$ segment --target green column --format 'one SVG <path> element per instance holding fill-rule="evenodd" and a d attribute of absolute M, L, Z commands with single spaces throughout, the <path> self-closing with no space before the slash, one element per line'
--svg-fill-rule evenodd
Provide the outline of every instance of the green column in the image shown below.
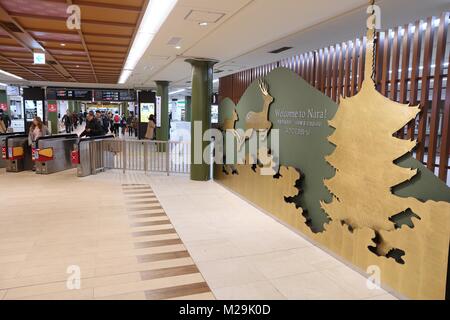
<path fill-rule="evenodd" d="M 191 120 L 191 180 L 200 181 L 206 181 L 210 180 L 210 165 L 207 164 L 201 155 L 210 142 L 203 142 L 203 135 L 206 130 L 210 129 L 211 115 L 211 99 L 213 83 L 213 66 L 217 61 L 197 59 L 187 59 L 186 62 L 190 63 L 193 69 L 192 76 Z M 195 123 L 197 122 L 201 123 L 201 127 L 195 135 Z"/>
<path fill-rule="evenodd" d="M 5 90 L 0 90 L 0 104 L 2 104 L 6 106 L 7 108 L 8 109 L 4 111 L 5 113 L 10 114 L 10 110 L 8 102 L 7 94 Z"/>
<path fill-rule="evenodd" d="M 169 81 L 156 81 L 157 89 L 156 95 L 161 97 L 161 127 L 156 129 L 156 139 L 159 141 L 169 141 L 169 130 L 170 132 L 169 123 Z"/>
<path fill-rule="evenodd" d="M 55 100 L 48 100 L 47 103 L 48 110 L 47 111 L 47 122 L 50 123 L 51 123 L 51 132 L 52 134 L 56 134 L 60 133 L 57 131 L 59 130 L 58 125 L 58 116 L 57 101 Z M 56 106 L 56 112 L 50 110 Z"/>
<path fill-rule="evenodd" d="M 192 101 L 191 96 L 186 96 L 185 99 L 185 121 L 190 122 L 191 120 L 192 103 L 190 102 Z"/>
<path fill-rule="evenodd" d="M 74 101 L 70 101 L 70 99 L 68 103 L 68 108 L 71 113 L 73 113 L 75 110 L 74 105 Z"/>

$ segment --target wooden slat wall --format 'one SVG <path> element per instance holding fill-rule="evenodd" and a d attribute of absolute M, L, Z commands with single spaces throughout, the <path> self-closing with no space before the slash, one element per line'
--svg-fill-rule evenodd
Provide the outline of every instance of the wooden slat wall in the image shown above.
<path fill-rule="evenodd" d="M 437 167 L 436 174 L 446 182 L 449 168 L 448 164 L 450 149 L 450 80 L 444 88 L 447 77 L 450 58 L 448 43 L 449 13 L 444 13 L 438 18 L 432 17 L 393 29 L 378 33 L 375 68 L 375 79 L 379 92 L 392 100 L 413 105 L 421 104 L 422 110 L 417 120 L 410 123 L 395 135 L 404 139 L 417 139 L 416 158 L 434 171 Z M 237 104 L 247 88 L 255 80 L 266 75 L 275 68 L 284 67 L 292 70 L 317 89 L 338 103 L 341 96 L 348 97 L 355 95 L 360 89 L 364 76 L 364 64 L 366 45 L 366 38 L 360 38 L 343 43 L 290 57 L 277 62 L 236 73 L 220 79 L 219 94 L 220 100 L 229 97 Z"/>

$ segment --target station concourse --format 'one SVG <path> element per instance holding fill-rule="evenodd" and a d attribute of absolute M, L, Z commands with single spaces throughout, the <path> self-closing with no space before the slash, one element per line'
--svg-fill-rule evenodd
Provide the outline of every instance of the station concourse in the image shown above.
<path fill-rule="evenodd" d="M 336 1 L 258 0 L 94 0 L 90 1 L 0 0 L 0 303 L 15 300 L 133 300 L 262 301 L 285 300 L 449 300 L 450 187 L 450 83 L 448 79 L 450 56 L 450 2 L 445 0 L 346 0 Z"/>

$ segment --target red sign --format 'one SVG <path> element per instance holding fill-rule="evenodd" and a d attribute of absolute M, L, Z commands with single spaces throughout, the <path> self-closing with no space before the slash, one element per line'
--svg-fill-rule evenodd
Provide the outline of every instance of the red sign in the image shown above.
<path fill-rule="evenodd" d="M 71 160 L 72 164 L 76 165 L 80 164 L 79 158 L 79 154 L 78 150 L 75 150 L 71 152 Z"/>
<path fill-rule="evenodd" d="M 2 147 L 1 153 L 2 155 L 2 159 L 5 159 L 3 160 L 7 159 L 7 156 L 6 147 Z"/>
<path fill-rule="evenodd" d="M 1 108 L 4 112 L 8 112 L 7 111 L 8 108 L 6 103 L 0 103 L 0 110 Z"/>
<path fill-rule="evenodd" d="M 48 112 L 57 112 L 57 104 L 48 104 Z"/>

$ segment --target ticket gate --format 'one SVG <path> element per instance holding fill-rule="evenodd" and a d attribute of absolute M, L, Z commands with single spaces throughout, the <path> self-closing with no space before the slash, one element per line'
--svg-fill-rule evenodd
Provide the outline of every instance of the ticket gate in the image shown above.
<path fill-rule="evenodd" d="M 6 168 L 7 164 L 7 155 L 6 138 L 11 136 L 15 136 L 24 133 L 7 133 L 3 134 L 0 134 L 0 168 Z"/>
<path fill-rule="evenodd" d="M 74 168 L 75 166 L 72 164 L 71 157 L 72 146 L 79 141 L 78 135 L 74 134 L 66 134 L 62 135 L 58 135 L 42 137 L 36 141 L 36 146 L 33 150 L 33 160 L 35 161 L 37 174 L 50 174 Z"/>
<path fill-rule="evenodd" d="M 109 151 L 105 148 L 105 144 L 110 140 L 114 139 L 114 135 L 109 135 L 105 136 L 93 137 L 81 139 L 78 143 L 74 145 L 72 153 L 72 161 L 77 167 L 77 177 L 85 177 L 90 175 L 95 174 L 100 171 L 104 171 L 106 166 L 105 166 L 108 156 L 111 156 Z"/>
<path fill-rule="evenodd" d="M 6 172 L 19 172 L 27 170 L 32 170 L 34 165 L 32 159 L 32 155 L 31 148 L 28 143 L 28 135 L 24 134 L 19 134 L 17 135 L 7 136 L 4 142 L 4 146 L 6 153 Z"/>

